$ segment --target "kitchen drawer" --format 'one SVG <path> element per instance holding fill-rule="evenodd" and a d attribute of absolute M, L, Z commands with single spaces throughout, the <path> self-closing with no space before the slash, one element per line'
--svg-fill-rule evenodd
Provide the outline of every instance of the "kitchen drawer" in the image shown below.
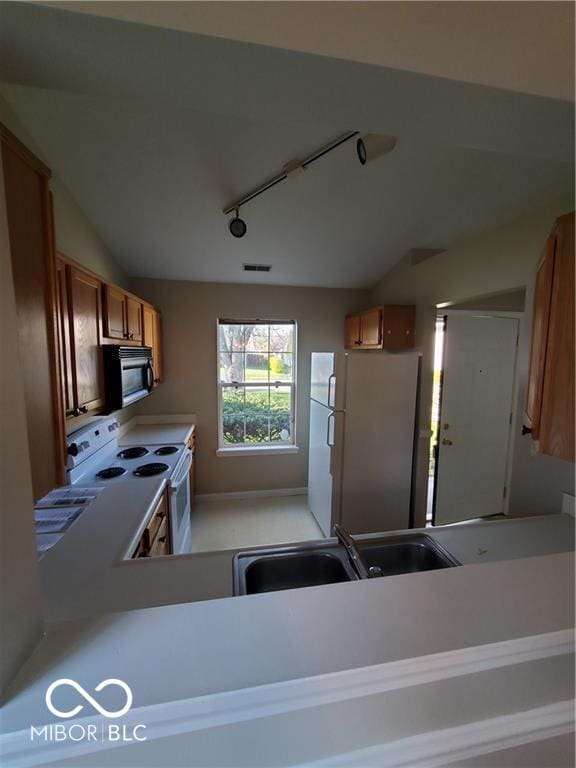
<path fill-rule="evenodd" d="M 165 516 L 161 524 L 154 542 L 151 549 L 150 554 L 151 557 L 167 555 L 170 554 L 167 520 Z"/>
<path fill-rule="evenodd" d="M 151 546 L 154 543 L 159 529 L 166 516 L 166 512 L 164 502 L 157 507 L 157 508 L 147 526 L 147 536 Z"/>

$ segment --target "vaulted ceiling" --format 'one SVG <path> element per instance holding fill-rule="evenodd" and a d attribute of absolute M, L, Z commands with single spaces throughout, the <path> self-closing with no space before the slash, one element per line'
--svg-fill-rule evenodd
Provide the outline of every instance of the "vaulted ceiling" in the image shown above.
<path fill-rule="evenodd" d="M 276 284 L 366 287 L 375 283 L 409 248 L 446 247 L 469 235 L 571 193 L 572 183 L 573 107 L 565 102 L 356 63 L 21 4 L 3 3 L 1 10 L 2 94 L 128 274 L 173 279 L 254 282 L 255 276 L 242 271 L 243 262 L 271 263 L 272 271 L 255 279 Z M 361 168 L 349 142 L 323 158 L 301 175 L 280 184 L 241 209 L 249 231 L 241 241 L 230 237 L 222 208 L 281 169 L 288 160 L 304 156 L 348 130 L 379 132 L 399 137 L 395 151 Z"/>

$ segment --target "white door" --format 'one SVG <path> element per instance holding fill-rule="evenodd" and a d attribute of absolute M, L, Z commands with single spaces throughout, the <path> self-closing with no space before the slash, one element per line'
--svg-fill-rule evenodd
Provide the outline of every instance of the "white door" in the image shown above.
<path fill-rule="evenodd" d="M 513 318 L 465 315 L 447 315 L 444 351 L 444 368 L 440 417 L 434 524 L 444 524 L 502 513 L 504 505 L 518 332 L 518 320 Z"/>
<path fill-rule="evenodd" d="M 332 524 L 333 494 L 332 457 L 332 446 L 334 442 L 335 417 L 334 411 L 312 399 L 310 405 L 309 461 L 308 492 L 308 506 L 326 537 L 330 537 Z"/>

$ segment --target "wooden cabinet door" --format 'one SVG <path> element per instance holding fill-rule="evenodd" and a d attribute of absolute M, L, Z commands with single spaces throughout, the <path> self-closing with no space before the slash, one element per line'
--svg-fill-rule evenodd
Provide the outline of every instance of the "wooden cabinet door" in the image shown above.
<path fill-rule="evenodd" d="M 22 375 L 34 500 L 39 499 L 50 490 L 64 481 L 64 434 L 59 384 L 57 328 L 56 324 L 53 226 L 49 187 L 50 171 L 9 132 L 0 124 L 3 177 L 0 182 L 4 184 L 7 222 L 18 324 L 17 337 Z"/>
<path fill-rule="evenodd" d="M 124 340 L 127 336 L 126 305 L 126 296 L 123 292 L 110 285 L 104 285 L 104 335 L 108 338 L 120 339 Z"/>
<path fill-rule="evenodd" d="M 156 384 L 163 381 L 163 354 L 162 331 L 162 324 L 160 312 L 156 311 L 154 313 L 154 380 Z"/>
<path fill-rule="evenodd" d="M 345 348 L 349 349 L 353 349 L 357 348 L 360 342 L 361 333 L 360 326 L 360 315 L 353 315 L 351 316 L 347 316 L 345 320 Z"/>
<path fill-rule="evenodd" d="M 556 243 L 556 237 L 555 233 L 548 238 L 544 252 L 538 265 L 535 282 L 533 306 L 532 333 L 529 376 L 528 382 L 526 406 L 526 415 L 530 423 L 533 440 L 539 439 L 540 425 L 540 418 L 549 327 L 550 308 L 552 292 L 552 284 Z"/>
<path fill-rule="evenodd" d="M 382 341 L 382 331 L 381 320 L 382 314 L 380 308 L 375 308 L 361 313 L 361 348 L 380 348 Z"/>
<path fill-rule="evenodd" d="M 143 335 L 142 320 L 142 303 L 136 299 L 126 295 L 126 328 L 127 338 L 131 341 L 138 341 L 142 342 Z"/>
<path fill-rule="evenodd" d="M 82 413 L 104 407 L 103 361 L 101 346 L 101 284 L 99 280 L 77 268 L 69 267 L 69 298 L 70 302 L 73 372 L 76 400 Z"/>
<path fill-rule="evenodd" d="M 152 364 L 154 375 L 154 385 L 160 383 L 162 379 L 162 365 L 160 323 L 160 317 L 158 312 L 152 307 L 143 304 L 143 344 L 152 348 Z"/>
<path fill-rule="evenodd" d="M 575 441 L 574 430 L 575 408 L 575 300 L 574 292 L 575 274 L 575 254 L 574 213 L 558 218 L 549 317 L 549 324 L 538 438 L 541 452 L 571 462 L 575 462 Z"/>
<path fill-rule="evenodd" d="M 415 306 L 411 305 L 386 305 L 383 310 L 382 337 L 382 342 L 384 350 L 400 350 L 412 348 L 414 344 Z"/>
<path fill-rule="evenodd" d="M 70 326 L 70 311 L 68 289 L 68 270 L 65 263 L 58 257 L 56 263 L 56 308 L 60 374 L 63 406 L 65 417 L 69 418 L 75 415 L 75 409 L 78 405 L 75 398 Z"/>

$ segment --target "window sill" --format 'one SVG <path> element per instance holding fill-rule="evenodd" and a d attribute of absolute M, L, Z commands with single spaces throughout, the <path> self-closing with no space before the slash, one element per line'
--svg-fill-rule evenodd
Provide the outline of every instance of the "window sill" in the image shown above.
<path fill-rule="evenodd" d="M 299 447 L 294 445 L 281 445 L 283 446 L 241 447 L 234 447 L 220 448 L 216 450 L 216 457 L 229 457 L 273 455 L 287 455 L 299 453 Z"/>

